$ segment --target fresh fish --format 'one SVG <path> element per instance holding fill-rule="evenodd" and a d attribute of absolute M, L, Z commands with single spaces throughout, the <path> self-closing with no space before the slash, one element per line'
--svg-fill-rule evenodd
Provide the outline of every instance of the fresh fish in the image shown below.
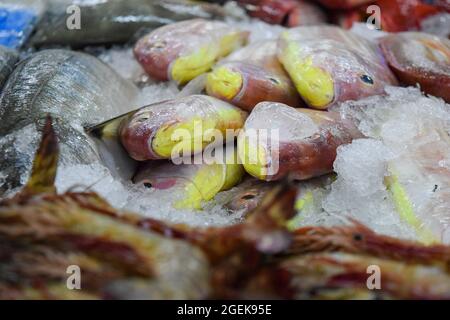
<path fill-rule="evenodd" d="M 38 22 L 43 11 L 44 11 L 45 5 L 44 1 L 38 0 L 3 0 L 0 4 L 0 46 L 4 46 L 13 49 L 19 49 L 26 41 Z"/>
<path fill-rule="evenodd" d="M 204 18 L 208 19 L 223 18 L 224 13 L 220 6 L 181 0 L 158 0 L 154 1 L 138 0 L 101 0 L 87 1 L 65 0 L 49 0 L 49 4 L 45 14 L 37 27 L 37 31 L 31 41 L 34 46 L 55 45 L 67 45 L 75 47 L 98 44 L 123 43 L 130 42 L 137 33 L 150 30 L 179 21 L 197 18 Z M 72 16 L 79 13 L 80 20 L 80 28 L 68 28 L 67 24 Z M 67 14 L 67 9 L 75 5 L 73 12 Z"/>
<path fill-rule="evenodd" d="M 232 213 L 237 212 L 242 212 L 246 215 L 256 209 L 261 202 L 264 197 L 268 192 L 274 188 L 274 184 L 265 182 L 255 179 L 251 178 L 247 178 L 233 189 L 229 200 L 225 203 L 225 207 Z"/>
<path fill-rule="evenodd" d="M 212 270 L 210 274 L 211 284 L 213 293 L 210 298 L 222 299 L 226 298 L 247 297 L 243 291 L 247 283 L 257 275 L 259 270 L 265 266 L 273 270 L 270 262 L 278 259 L 270 259 L 279 255 L 289 248 L 292 235 L 286 230 L 285 225 L 286 220 L 292 217 L 294 213 L 293 205 L 296 194 L 296 188 L 286 182 L 276 185 L 263 199 L 255 210 L 241 223 L 225 227 L 192 228 L 181 225 L 171 226 L 163 222 L 149 218 L 130 221 L 145 230 L 155 231 L 164 236 L 189 242 L 199 247 L 206 253 L 212 266 Z M 265 292 L 258 292 L 264 296 Z"/>
<path fill-rule="evenodd" d="M 444 266 L 440 263 L 432 264 L 416 264 L 386 259 L 375 258 L 371 256 L 351 254 L 338 252 L 334 253 L 323 253 L 299 256 L 288 259 L 281 262 L 277 271 L 272 273 L 279 276 L 272 280 L 274 284 L 278 278 L 278 288 L 284 288 L 285 298 L 298 299 L 362 299 L 366 300 L 385 299 L 402 299 L 421 300 L 450 299 L 450 275 Z M 371 285 L 377 288 L 377 282 L 369 277 L 378 270 L 382 270 L 378 290 L 369 289 Z"/>
<path fill-rule="evenodd" d="M 336 12 L 336 22 L 344 28 L 351 28 L 355 22 L 367 22 L 368 11 L 369 6 L 376 4 L 380 10 L 381 14 L 379 17 L 381 30 L 388 32 L 416 31 L 421 29 L 422 22 L 429 18 L 436 17 L 440 14 L 447 12 L 444 6 L 436 1 L 408 0 L 379 0 L 377 1 L 372 1 L 360 7 L 350 10 L 340 11 Z"/>
<path fill-rule="evenodd" d="M 330 227 L 312 226 L 304 227 L 294 231 L 291 247 L 283 253 L 285 257 L 277 263 L 262 270 L 252 278 L 245 288 L 241 288 L 239 297 L 247 298 L 263 291 L 266 296 L 290 299 L 450 299 L 450 273 L 446 267 L 450 260 L 450 247 L 442 245 L 425 245 L 377 234 L 363 225 L 355 222 L 351 226 Z M 379 266 L 381 274 L 378 290 L 370 290 L 366 284 L 377 285 L 370 278 L 376 270 L 367 268 L 371 266 Z"/>
<path fill-rule="evenodd" d="M 373 0 L 315 0 L 315 1 L 320 3 L 324 6 L 331 9 L 349 9 L 357 7 L 362 5 L 367 4 L 374 2 Z"/>
<path fill-rule="evenodd" d="M 322 27 L 300 27 L 288 30 L 279 38 L 279 59 L 291 77 L 304 101 L 311 107 L 319 109 L 326 109 L 340 102 L 348 100 L 354 100 L 373 95 L 382 94 L 385 86 L 398 84 L 385 62 L 379 49 L 375 44 L 352 33 L 333 26 L 324 26 Z"/>
<path fill-rule="evenodd" d="M 235 153 L 228 161 L 222 161 L 209 163 L 197 164 L 192 163 L 191 158 L 187 159 L 189 163 L 174 164 L 168 161 L 150 161 L 141 166 L 138 172 L 133 179 L 134 183 L 146 188 L 153 188 L 161 190 L 165 190 L 172 193 L 176 199 L 172 204 L 174 208 L 181 209 L 202 209 L 203 202 L 211 200 L 221 191 L 227 190 L 235 186 L 242 179 L 244 172 L 242 165 L 238 163 Z"/>
<path fill-rule="evenodd" d="M 288 76 L 279 62 L 277 56 L 277 44 L 276 40 L 269 40 L 254 43 L 235 52 L 214 67 L 213 71 L 208 74 L 206 86 L 206 90 L 208 94 L 215 97 L 229 102 L 241 108 L 249 111 L 255 107 L 259 102 L 270 101 L 284 103 L 293 107 L 298 107 L 302 105 L 302 102 L 293 83 Z"/>
<path fill-rule="evenodd" d="M 3 86 L 4 84 L 13 70 L 16 63 L 19 59 L 19 53 L 14 50 L 4 47 L 0 45 L 0 93 Z"/>
<path fill-rule="evenodd" d="M 280 179 L 288 175 L 296 180 L 303 180 L 333 172 L 333 165 L 336 155 L 336 149 L 341 145 L 349 143 L 356 138 L 361 137 L 361 135 L 351 122 L 343 120 L 336 113 L 303 109 L 297 109 L 278 103 L 264 102 L 257 105 L 247 120 L 243 130 L 238 139 L 238 151 L 247 172 L 259 179 L 269 181 Z"/>
<path fill-rule="evenodd" d="M 336 297 L 356 297 L 361 293 L 361 297 L 370 298 L 419 299 L 450 299 L 450 275 L 446 266 L 450 260 L 450 247 L 438 244 L 432 245 L 425 245 L 378 234 L 361 224 L 354 222 L 350 226 L 332 227 L 309 226 L 295 230 L 291 247 L 285 254 L 290 255 L 297 255 L 298 258 L 288 259 L 286 265 L 296 276 L 292 280 L 298 276 L 313 276 L 315 267 L 319 265 L 326 268 L 328 276 L 315 274 L 333 287 L 330 291 L 326 290 L 319 293 L 315 298 L 325 297 L 329 295 Z M 378 265 L 382 271 L 381 287 L 376 296 L 371 295 L 365 286 L 367 279 L 367 269 L 368 265 Z M 308 289 L 297 287 L 297 292 L 305 296 Z"/>
<path fill-rule="evenodd" d="M 269 23 L 274 24 L 284 25 L 288 27 L 294 27 L 302 25 L 313 25 L 326 24 L 327 18 L 323 10 L 317 5 L 307 1 L 299 0 L 238 0 L 238 3 L 245 8 L 250 16 L 257 18 Z"/>
<path fill-rule="evenodd" d="M 137 94 L 137 88 L 123 79 L 107 66 L 95 57 L 78 52 L 62 50 L 45 50 L 34 54 L 19 63 L 7 81 L 0 96 L 0 150 L 0 163 L 1 181 L 0 194 L 24 184 L 31 165 L 33 155 L 38 139 L 38 132 L 46 115 L 50 114 L 54 117 L 56 130 L 60 138 L 62 151 L 61 164 L 79 163 L 87 164 L 98 160 L 98 154 L 94 144 L 84 133 L 83 125 L 90 125 L 131 110 L 130 105 Z"/>
<path fill-rule="evenodd" d="M 233 130 L 241 129 L 246 118 L 246 113 L 238 108 L 215 98 L 203 95 L 193 95 L 186 97 L 178 98 L 150 105 L 122 117 L 120 125 L 120 137 L 123 145 L 132 158 L 139 161 L 155 159 L 169 159 L 175 155 L 188 156 L 203 151 L 207 146 L 211 148 L 217 145 L 221 145 L 230 138 L 234 140 L 235 136 L 226 137 L 226 129 Z M 213 134 L 212 130 L 217 130 L 223 135 L 216 142 L 212 142 L 213 137 L 208 137 L 208 134 Z M 101 123 L 98 128 L 106 125 Z"/>
<path fill-rule="evenodd" d="M 13 198 L 0 202 L 0 234 L 2 253 L 0 260 L 2 267 L 9 271 L 0 273 L 0 298 L 5 299 L 198 299 L 207 297 L 211 291 L 209 274 L 210 268 L 209 261 L 203 252 L 188 243 L 169 239 L 152 232 L 143 230 L 137 226 L 122 221 L 126 218 L 138 219 L 130 213 L 118 218 L 117 211 L 97 195 L 90 193 L 70 193 L 59 195 L 55 193 L 54 181 L 57 171 L 58 148 L 56 136 L 51 127 L 51 122 L 47 120 L 44 130 L 44 136 L 33 167 L 33 173 L 25 188 Z M 79 266 L 82 274 L 81 290 L 68 290 L 66 284 L 68 268 L 73 265 Z"/>
<path fill-rule="evenodd" d="M 435 96 L 443 98 L 446 102 L 450 102 L 450 40 L 423 33 L 411 32 L 403 32 L 390 35 L 380 40 L 380 46 L 391 68 L 403 84 L 414 86 L 419 84 L 421 89 L 427 93 Z"/>
<path fill-rule="evenodd" d="M 218 59 L 225 56 L 246 43 L 249 33 L 242 31 L 231 25 L 218 21 L 208 21 L 201 18 L 177 23 L 162 27 L 145 36 L 138 41 L 135 46 L 134 51 L 136 57 L 147 73 L 156 79 L 161 81 L 174 80 L 181 84 L 185 84 L 197 76 L 208 71 Z"/>
<path fill-rule="evenodd" d="M 54 181 L 57 171 L 58 143 L 49 118 L 47 118 L 42 141 L 33 166 L 33 173 L 25 188 L 14 197 L 0 202 L 0 234 L 2 253 L 0 261 L 5 272 L 0 273 L 0 298 L 7 299 L 198 299 L 252 298 L 365 299 L 449 299 L 450 274 L 447 266 L 450 261 L 450 246 L 438 245 L 427 246 L 379 235 L 355 222 L 353 226 L 337 227 L 305 227 L 289 233 L 285 227 L 286 221 L 295 215 L 296 188 L 287 183 L 277 184 L 264 198 L 248 219 L 241 223 L 226 227 L 192 228 L 181 225 L 172 225 L 150 218 L 143 218 L 130 213 L 117 211 L 94 193 L 68 193 L 59 195 L 55 193 Z M 82 290 L 66 290 L 67 267 L 75 264 L 82 269 Z M 370 290 L 367 284 L 379 284 L 371 281 L 367 266 L 378 266 L 381 271 L 380 290 Z"/>
<path fill-rule="evenodd" d="M 289 244 L 289 236 L 283 226 L 283 221 L 294 213 L 291 206 L 295 197 L 295 190 L 286 185 L 280 185 L 267 195 L 258 210 L 244 223 L 223 228 L 189 228 L 185 226 L 170 226 L 163 222 L 116 210 L 94 193 L 68 193 L 59 195 L 55 193 L 54 181 L 57 171 L 58 147 L 56 137 L 51 126 L 51 120 L 47 119 L 42 142 L 33 166 L 33 173 L 25 188 L 13 198 L 0 202 L 0 235 L 2 251 L 0 261 L 5 269 L 10 271 L 0 273 L 0 297 L 6 299 L 84 299 L 88 298 L 125 299 L 178 299 L 225 298 L 235 287 L 237 279 L 244 279 L 252 275 L 267 261 L 267 257 L 285 250 Z M 82 290 L 66 290 L 67 268 L 72 264 L 80 267 L 83 275 Z M 33 285 L 38 280 L 39 286 Z"/>

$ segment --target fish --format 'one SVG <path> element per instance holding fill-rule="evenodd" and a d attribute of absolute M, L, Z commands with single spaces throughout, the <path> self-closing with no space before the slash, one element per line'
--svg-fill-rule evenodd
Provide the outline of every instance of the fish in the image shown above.
<path fill-rule="evenodd" d="M 30 171 L 36 145 L 46 115 L 50 114 L 54 117 L 55 129 L 58 133 L 62 148 L 61 164 L 87 164 L 99 161 L 98 151 L 91 139 L 84 133 L 83 125 L 91 125 L 131 110 L 133 101 L 139 90 L 131 83 L 123 79 L 109 67 L 95 57 L 79 52 L 55 49 L 36 52 L 20 62 L 7 80 L 0 96 L 0 117 L 1 121 L 0 132 L 0 176 L 5 177 L 1 179 L 0 193 L 2 194 L 23 186 Z"/>
<path fill-rule="evenodd" d="M 20 49 L 26 42 L 37 24 L 45 9 L 45 2 L 40 0 L 9 0 L 0 2 L 0 46 L 4 46 L 11 49 Z"/>
<path fill-rule="evenodd" d="M 1 93 L 2 88 L 9 76 L 12 72 L 16 63 L 19 59 L 19 55 L 17 51 L 8 48 L 0 45 L 0 91 Z"/>
<path fill-rule="evenodd" d="M 56 176 L 59 149 L 56 134 L 53 129 L 51 117 L 47 117 L 43 129 L 43 137 L 33 165 L 33 171 L 29 181 L 21 192 L 13 197 L 0 202 L 0 235 L 2 252 L 1 265 L 11 272 L 2 272 L 0 276 L 0 298 L 5 299 L 198 299 L 207 297 L 211 290 L 209 279 L 210 268 L 208 259 L 200 249 L 186 242 L 176 241 L 127 223 L 116 217 L 117 211 L 95 193 L 74 193 L 56 194 L 54 182 Z M 77 265 L 81 274 L 80 285 L 83 290 L 68 290 L 66 285 L 71 272 L 77 271 L 72 267 Z"/>
<path fill-rule="evenodd" d="M 450 274 L 447 267 L 450 260 L 450 247 L 441 244 L 427 245 L 378 234 L 354 219 L 349 226 L 305 226 L 292 231 L 293 237 L 290 247 L 278 256 L 277 262 L 260 269 L 239 292 L 235 298 L 252 298 L 263 292 L 265 297 L 288 299 L 415 299 L 449 299 L 449 280 Z M 381 271 L 378 284 L 375 280 L 377 270 Z"/>
<path fill-rule="evenodd" d="M 429 18 L 435 17 L 449 11 L 444 6 L 437 1 L 407 0 L 377 0 L 363 5 L 363 6 L 354 8 L 350 10 L 336 12 L 337 19 L 336 23 L 345 28 L 351 28 L 355 22 L 361 22 L 365 23 L 370 15 L 373 11 L 368 10 L 369 6 L 376 5 L 381 13 L 379 16 L 379 25 L 383 31 L 390 32 L 417 31 L 422 29 L 422 23 Z"/>
<path fill-rule="evenodd" d="M 350 143 L 352 140 L 363 136 L 353 123 L 341 118 L 337 113 L 301 108 L 296 109 L 279 103 L 264 102 L 257 105 L 246 121 L 243 129 L 238 138 L 238 152 L 245 169 L 251 175 L 262 180 L 273 181 L 288 177 L 297 180 L 305 180 L 333 172 L 333 166 L 338 146 Z"/>
<path fill-rule="evenodd" d="M 134 48 L 134 53 L 136 58 L 148 74 L 157 80 L 164 81 L 173 80 L 180 84 L 185 84 L 196 77 L 208 71 L 215 63 L 218 59 L 227 55 L 247 42 L 249 32 L 241 30 L 229 24 L 219 21 L 209 21 L 202 19 L 195 19 L 176 23 L 159 28 L 139 39 Z"/>
<path fill-rule="evenodd" d="M 450 40 L 429 34 L 417 32 L 403 32 L 386 36 L 380 39 L 380 46 L 389 65 L 400 81 L 405 85 L 416 86 L 418 83 L 423 91 L 431 95 L 442 98 L 450 104 Z"/>
<path fill-rule="evenodd" d="M 143 107 L 113 121 L 120 121 L 119 128 L 120 140 L 130 157 L 138 161 L 176 158 L 188 156 L 198 153 L 209 147 L 221 146 L 226 142 L 235 138 L 235 134 L 228 136 L 227 131 L 233 133 L 244 125 L 247 114 L 238 108 L 215 98 L 204 95 L 193 95 L 161 102 Z M 104 123 L 97 126 L 98 129 L 108 124 Z M 221 135 L 217 137 L 209 135 L 217 133 Z"/>
<path fill-rule="evenodd" d="M 129 217 L 121 217 L 128 222 L 138 226 L 144 230 L 152 231 L 170 238 L 188 242 L 200 248 L 207 256 L 212 267 L 210 274 L 212 291 L 209 298 L 216 299 L 230 299 L 242 296 L 243 286 L 249 282 L 265 264 L 289 248 L 291 237 L 285 226 L 286 221 L 296 213 L 293 207 L 296 195 L 296 188 L 288 182 L 284 182 L 277 185 L 265 195 L 257 207 L 249 214 L 247 219 L 234 225 L 223 227 L 194 228 L 183 225 L 173 225 L 150 218 L 143 218 L 130 221 Z"/>
<path fill-rule="evenodd" d="M 228 210 L 232 213 L 238 212 L 242 212 L 244 217 L 248 217 L 250 213 L 254 211 L 258 206 L 261 202 L 266 194 L 276 186 L 274 184 L 255 179 L 251 177 L 246 177 L 243 181 L 230 191 L 230 195 L 224 206 Z"/>
<path fill-rule="evenodd" d="M 83 2 L 72 0 L 49 0 L 48 6 L 43 17 L 37 27 L 36 32 L 30 41 L 31 45 L 37 47 L 57 45 L 70 46 L 74 48 L 84 47 L 89 45 L 122 44 L 130 42 L 133 38 L 146 31 L 153 30 L 159 27 L 177 22 L 196 18 L 215 19 L 223 19 L 225 14 L 222 8 L 217 5 L 184 0 L 158 0 L 154 1 L 138 0 L 132 0 L 124 1 L 120 0 L 90 1 Z M 76 24 L 70 30 L 67 26 L 69 22 L 76 22 L 76 14 L 79 14 L 80 24 L 79 29 Z"/>
<path fill-rule="evenodd" d="M 0 274 L 0 297 L 4 299 L 203 299 L 215 297 L 225 297 L 233 288 L 238 279 L 252 275 L 253 271 L 266 261 L 265 256 L 281 252 L 289 245 L 288 236 L 281 222 L 293 213 L 290 207 L 295 198 L 295 190 L 286 184 L 273 189 L 261 204 L 260 210 L 244 223 L 227 227 L 191 228 L 181 225 L 172 225 L 150 218 L 144 218 L 129 212 L 118 211 L 93 192 L 68 192 L 57 195 L 54 183 L 58 168 L 59 147 L 51 116 L 45 119 L 42 138 L 33 165 L 33 171 L 25 187 L 14 197 L 0 201 L 0 234 L 2 253 L 0 260 L 3 267 L 11 271 Z M 83 290 L 67 290 L 68 266 L 78 265 L 82 271 L 81 284 Z"/>
<path fill-rule="evenodd" d="M 277 40 L 268 40 L 255 42 L 248 46 L 236 51 L 226 58 L 219 62 L 207 76 L 206 87 L 207 94 L 231 103 L 245 110 L 250 111 L 260 102 L 267 101 L 280 102 L 295 107 L 299 107 L 303 105 L 294 85 L 278 60 L 277 55 Z"/>
<path fill-rule="evenodd" d="M 308 274 L 316 265 L 313 261 L 329 267 L 333 277 L 327 277 L 330 284 L 333 283 L 331 292 L 324 291 L 315 298 L 324 297 L 329 294 L 336 297 L 333 291 L 339 292 L 348 298 L 349 291 L 337 288 L 340 287 L 361 287 L 353 294 L 358 293 L 367 298 L 424 299 L 449 299 L 449 274 L 445 267 L 450 261 L 450 247 L 442 244 L 425 245 L 419 243 L 378 234 L 357 221 L 352 220 L 349 226 L 331 227 L 311 226 L 303 227 L 293 231 L 294 237 L 290 248 L 285 252 L 286 256 L 306 256 L 305 264 L 294 266 L 296 258 L 292 259 L 293 264 L 289 263 L 294 273 L 306 271 Z M 371 295 L 365 286 L 368 275 L 366 268 L 370 265 L 378 265 L 382 271 L 381 287 L 376 296 Z M 355 273 L 365 274 L 365 277 L 358 278 Z M 312 263 L 311 268 L 303 269 L 308 263 Z M 338 269 L 331 267 L 336 261 Z M 441 282 L 446 284 L 442 286 L 436 284 Z M 305 295 L 306 290 L 301 289 Z"/>
<path fill-rule="evenodd" d="M 302 25 L 314 25 L 325 24 L 327 20 L 326 14 L 324 12 L 318 5 L 307 1 L 297 0 L 239 0 L 238 3 L 245 8 L 247 12 L 251 17 L 258 18 L 268 23 L 273 24 L 283 25 L 287 27 L 294 27 Z"/>
<path fill-rule="evenodd" d="M 370 256 L 351 254 L 336 252 L 296 256 L 281 262 L 275 274 L 282 275 L 274 278 L 279 279 L 278 288 L 284 287 L 285 298 L 296 299 L 340 299 L 377 300 L 381 299 L 388 300 L 396 299 L 423 300 L 450 299 L 450 276 L 443 265 L 439 263 L 429 265 L 425 264 L 416 264 L 387 259 L 381 259 Z M 378 275 L 380 280 L 376 280 Z"/>
<path fill-rule="evenodd" d="M 208 163 L 197 164 L 190 158 L 179 164 L 175 164 L 169 161 L 149 161 L 141 165 L 133 179 L 134 183 L 145 188 L 153 188 L 159 190 L 165 190 L 173 194 L 176 199 L 171 205 L 177 209 L 189 209 L 202 210 L 204 202 L 213 199 L 219 192 L 230 189 L 239 183 L 244 175 L 244 171 L 242 165 L 237 162 L 236 153 L 222 159 Z"/>
<path fill-rule="evenodd" d="M 341 102 L 349 100 L 356 100 L 373 95 L 382 94 L 385 86 L 398 84 L 397 80 L 388 67 L 377 45 L 355 34 L 335 26 L 315 26 L 313 27 L 297 27 L 284 32 L 279 39 L 279 45 L 278 57 L 293 81 L 302 98 L 308 106 L 318 109 L 327 109 Z"/>
<path fill-rule="evenodd" d="M 6 299 L 250 299 L 255 297 L 281 299 L 449 299 L 449 279 L 450 245 L 425 245 L 381 235 L 354 221 L 353 225 L 336 227 L 307 226 L 291 231 L 286 230 L 286 224 L 295 214 L 294 206 L 297 190 L 292 183 L 284 181 L 270 190 L 248 218 L 240 223 L 225 227 L 193 227 L 177 225 L 115 209 L 93 192 L 68 192 L 57 195 L 54 183 L 58 168 L 59 146 L 51 117 L 47 117 L 29 181 L 19 194 L 0 201 L 0 234 L 2 254 L 0 260 L 3 268 L 8 271 L 0 274 L 0 298 Z M 81 282 L 82 290 L 67 290 L 68 267 L 76 265 L 82 270 Z M 379 285 L 368 281 L 373 273 L 368 273 L 368 266 L 379 266 L 381 273 L 379 290 L 370 290 L 367 284 Z"/>
<path fill-rule="evenodd" d="M 353 8 L 374 2 L 373 0 L 321 0 L 316 0 L 316 2 L 318 2 L 324 6 L 329 9 L 349 9 Z"/>

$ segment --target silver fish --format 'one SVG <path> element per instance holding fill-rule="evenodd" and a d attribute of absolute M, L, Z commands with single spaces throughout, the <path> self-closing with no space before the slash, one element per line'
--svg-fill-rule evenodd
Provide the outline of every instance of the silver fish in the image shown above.
<path fill-rule="evenodd" d="M 0 96 L 0 194 L 24 184 L 31 165 L 32 158 L 38 142 L 38 132 L 47 114 L 52 115 L 57 133 L 60 140 L 62 152 L 60 163 L 64 164 L 73 163 L 87 164 L 99 160 L 97 148 L 84 132 L 83 127 L 121 114 L 130 110 L 128 106 L 137 94 L 137 88 L 122 78 L 106 65 L 93 56 L 77 52 L 64 50 L 45 50 L 32 55 L 21 62 L 10 76 Z"/>
<path fill-rule="evenodd" d="M 138 31 L 149 31 L 161 26 L 179 21 L 196 18 L 217 19 L 225 15 L 220 6 L 212 4 L 204 4 L 183 0 L 161 0 L 157 1 L 135 0 L 110 0 L 82 2 L 71 0 L 49 0 L 48 8 L 37 28 L 37 32 L 31 41 L 34 46 L 53 45 L 61 45 L 80 46 L 113 43 L 124 43 L 130 41 Z M 71 15 L 66 12 L 71 5 L 75 5 L 72 15 L 79 13 L 80 21 L 80 28 L 68 29 L 67 24 Z M 72 23 L 76 26 L 75 19 Z"/>
<path fill-rule="evenodd" d="M 18 53 L 15 51 L 2 46 L 0 46 L 0 93 L 4 84 L 13 70 L 14 67 L 19 58 Z"/>

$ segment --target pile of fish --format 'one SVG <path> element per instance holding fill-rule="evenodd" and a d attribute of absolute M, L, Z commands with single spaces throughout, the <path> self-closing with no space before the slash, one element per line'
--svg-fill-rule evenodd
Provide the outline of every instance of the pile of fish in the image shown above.
<path fill-rule="evenodd" d="M 4 254 L 0 255 L 0 299 L 162 298 L 367 298 L 450 299 L 450 197 L 450 46 L 448 17 L 450 10 L 445 1 L 397 0 L 393 1 L 261 0 L 216 1 L 160 0 L 112 0 L 92 1 L 54 0 L 24 1 L 8 0 L 0 6 L 0 237 Z M 144 208 L 147 201 L 160 211 L 207 216 L 218 210 L 228 223 L 212 223 L 200 228 L 163 219 Z M 101 168 L 125 199 L 121 205 L 107 203 L 108 189 L 93 192 L 89 175 Z M 83 290 L 66 290 L 65 278 L 68 265 L 79 265 L 85 278 Z M 383 271 L 381 290 L 370 290 L 366 284 L 367 266 L 378 265 Z M 58 181 L 74 168 L 86 169 L 65 192 L 58 193 Z M 380 31 L 366 21 L 373 5 L 382 10 Z M 101 57 L 118 51 L 126 65 L 121 70 Z M 79 183 L 85 184 L 82 192 L 75 191 Z M 257 34 L 261 27 L 267 34 Z"/>
<path fill-rule="evenodd" d="M 0 203 L 0 227 L 2 271 L 0 275 L 0 299 L 195 299 L 217 298 L 352 299 L 450 299 L 450 247 L 441 245 L 428 246 L 379 235 L 358 223 L 345 227 L 304 227 L 291 232 L 286 227 L 286 221 L 295 214 L 294 207 L 296 188 L 287 183 L 273 187 L 245 222 L 228 227 L 201 229 L 172 224 L 116 210 L 94 193 L 74 193 L 56 194 L 54 183 L 59 152 L 56 136 L 49 117 L 45 124 L 43 138 L 35 160 L 31 177 L 24 189 L 13 197 Z M 68 290 L 66 286 L 67 266 L 77 265 L 82 271 L 82 290 Z M 368 265 L 375 265 L 382 269 L 381 290 L 371 290 L 366 283 Z"/>

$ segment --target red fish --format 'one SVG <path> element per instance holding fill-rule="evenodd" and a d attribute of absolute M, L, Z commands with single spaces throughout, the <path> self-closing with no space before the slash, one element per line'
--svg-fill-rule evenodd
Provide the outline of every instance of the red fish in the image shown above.
<path fill-rule="evenodd" d="M 421 21 L 429 17 L 444 11 L 446 10 L 444 5 L 433 1 L 432 5 L 420 0 L 379 0 L 374 3 L 381 9 L 381 27 L 384 31 L 391 32 L 396 32 L 412 30 L 420 30 Z M 353 23 L 366 21 L 371 14 L 366 12 L 369 5 L 364 5 L 353 10 L 341 12 L 338 16 L 337 21 L 343 28 L 351 28 Z"/>
<path fill-rule="evenodd" d="M 158 80 L 164 81 L 173 80 L 181 84 L 185 84 L 199 75 L 209 70 L 218 59 L 227 55 L 245 43 L 249 34 L 223 22 L 217 21 L 209 21 L 201 19 L 194 19 L 168 25 L 157 29 L 140 39 L 135 46 L 134 51 L 136 58 L 148 74 Z"/>
<path fill-rule="evenodd" d="M 327 17 L 320 7 L 312 3 L 300 0 L 240 0 L 239 3 L 246 8 L 250 16 L 260 19 L 271 24 L 277 24 L 292 27 L 303 25 L 314 25 L 326 23 Z"/>
<path fill-rule="evenodd" d="M 422 90 L 429 94 L 443 98 L 446 102 L 450 102 L 450 40 L 425 33 L 406 32 L 390 35 L 381 39 L 381 48 L 390 66 L 401 82 L 405 84 L 414 86 L 419 83 Z"/>
<path fill-rule="evenodd" d="M 278 60 L 277 55 L 277 40 L 270 40 L 266 41 L 260 41 L 239 50 L 232 54 L 226 59 L 213 68 L 212 72 L 208 74 L 206 85 L 207 94 L 231 103 L 245 110 L 250 110 L 254 108 L 256 104 L 265 101 L 273 101 L 287 104 L 293 107 L 299 107 L 303 104 L 299 95 L 294 85 Z"/>
<path fill-rule="evenodd" d="M 317 0 L 315 1 L 320 3 L 324 6 L 331 9 L 348 9 L 357 7 L 366 4 L 371 3 L 374 1 L 372 0 Z"/>

